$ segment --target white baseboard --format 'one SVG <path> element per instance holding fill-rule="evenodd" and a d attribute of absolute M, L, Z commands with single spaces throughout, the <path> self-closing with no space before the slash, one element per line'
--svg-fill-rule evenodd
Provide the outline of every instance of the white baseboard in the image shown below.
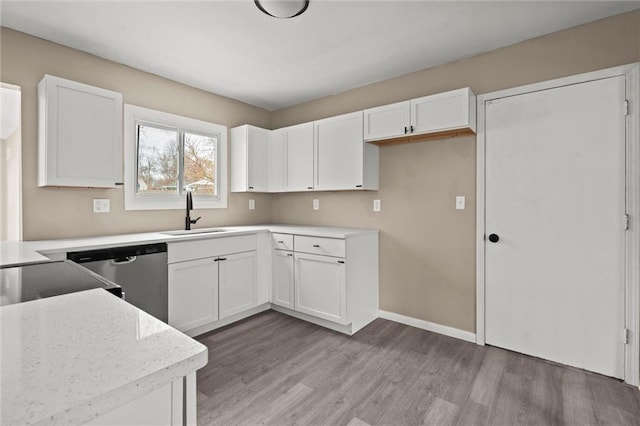
<path fill-rule="evenodd" d="M 407 325 L 422 329 L 440 334 L 459 339 L 474 343 L 476 343 L 476 334 L 474 333 L 447 326 L 442 325 L 419 319 L 387 311 L 379 310 L 378 315 L 381 318 Z"/>

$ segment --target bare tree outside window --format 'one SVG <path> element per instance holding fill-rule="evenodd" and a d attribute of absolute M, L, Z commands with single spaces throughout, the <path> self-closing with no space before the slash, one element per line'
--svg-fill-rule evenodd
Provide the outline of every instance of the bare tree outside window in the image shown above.
<path fill-rule="evenodd" d="M 201 135 L 185 131 L 180 133 L 177 129 L 165 128 L 139 123 L 138 127 L 137 174 L 137 184 L 136 193 L 177 193 L 179 187 L 184 191 L 191 191 L 195 194 L 212 195 L 217 196 L 216 173 L 215 169 L 217 141 L 216 137 Z M 180 179 L 180 153 L 181 147 L 183 160 L 182 169 L 182 179 Z M 180 134 L 183 138 L 180 145 Z"/>
<path fill-rule="evenodd" d="M 138 158 L 137 193 L 154 193 L 166 191 L 175 191 L 178 178 L 178 134 L 177 130 L 159 128 L 140 124 L 138 127 Z"/>
<path fill-rule="evenodd" d="M 216 174 L 215 167 L 217 138 L 195 134 L 185 132 L 183 136 L 184 144 L 184 188 L 198 194 L 217 195 Z"/>

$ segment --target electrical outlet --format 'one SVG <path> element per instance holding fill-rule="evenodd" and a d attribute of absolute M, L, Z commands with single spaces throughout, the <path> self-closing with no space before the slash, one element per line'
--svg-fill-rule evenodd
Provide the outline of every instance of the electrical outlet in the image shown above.
<path fill-rule="evenodd" d="M 374 199 L 373 202 L 373 211 L 376 212 L 380 212 L 381 210 L 381 200 L 377 199 Z"/>
<path fill-rule="evenodd" d="M 249 209 L 251 210 L 255 210 L 255 199 L 249 199 Z"/>
<path fill-rule="evenodd" d="M 93 212 L 96 213 L 109 213 L 110 211 L 110 199 L 93 199 Z"/>
<path fill-rule="evenodd" d="M 456 210 L 465 210 L 465 196 L 456 196 L 455 204 L 456 208 Z"/>
<path fill-rule="evenodd" d="M 313 210 L 319 210 L 319 199 L 313 199 Z"/>

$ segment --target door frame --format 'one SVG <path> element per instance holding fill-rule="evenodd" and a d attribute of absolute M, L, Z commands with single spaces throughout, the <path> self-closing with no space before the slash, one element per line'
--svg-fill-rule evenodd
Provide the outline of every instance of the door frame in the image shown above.
<path fill-rule="evenodd" d="M 477 99 L 477 124 L 476 229 L 476 344 L 485 345 L 485 196 L 486 162 L 485 103 L 492 100 L 618 76 L 624 76 L 626 81 L 626 98 L 628 102 L 628 114 L 626 118 L 626 213 L 629 218 L 629 228 L 626 232 L 625 241 L 625 295 L 624 308 L 625 326 L 628 331 L 628 343 L 625 347 L 624 360 L 624 382 L 637 387 L 640 383 L 640 218 L 640 120 L 640 62 L 512 88 L 479 95 Z"/>

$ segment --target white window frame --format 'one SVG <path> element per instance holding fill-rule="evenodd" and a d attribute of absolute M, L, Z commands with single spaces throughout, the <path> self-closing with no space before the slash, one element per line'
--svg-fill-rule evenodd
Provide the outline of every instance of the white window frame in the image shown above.
<path fill-rule="evenodd" d="M 194 209 L 204 209 L 227 208 L 227 127 L 222 125 L 203 121 L 128 104 L 124 104 L 124 172 L 125 210 L 152 210 L 185 209 L 185 194 L 136 194 L 137 158 L 137 127 L 138 123 L 155 124 L 162 128 L 176 128 L 185 131 L 203 135 L 217 136 L 216 163 L 216 180 L 218 188 L 217 196 L 213 196 L 193 193 Z"/>

